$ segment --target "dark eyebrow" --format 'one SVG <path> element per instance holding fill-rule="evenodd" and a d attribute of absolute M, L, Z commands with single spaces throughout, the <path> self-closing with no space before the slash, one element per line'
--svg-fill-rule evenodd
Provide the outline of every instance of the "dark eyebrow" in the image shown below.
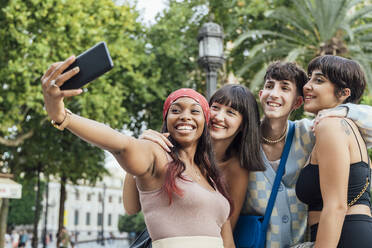
<path fill-rule="evenodd" d="M 284 85 L 288 86 L 292 85 L 288 82 L 286 81 L 280 81 L 280 84 L 284 84 Z"/>
<path fill-rule="evenodd" d="M 315 73 L 315 76 L 321 76 L 325 77 L 325 75 L 323 74 L 324 73 L 319 72 Z"/>
<path fill-rule="evenodd" d="M 289 85 L 292 84 L 288 82 L 288 80 L 276 80 L 279 81 L 279 84 Z M 266 83 L 275 83 L 275 81 L 270 79 L 265 82 Z"/>

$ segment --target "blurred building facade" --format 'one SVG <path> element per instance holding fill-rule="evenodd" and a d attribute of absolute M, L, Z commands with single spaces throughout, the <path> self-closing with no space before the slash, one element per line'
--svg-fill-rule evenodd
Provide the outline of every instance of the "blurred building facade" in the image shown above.
<path fill-rule="evenodd" d="M 105 237 L 125 237 L 127 234 L 120 234 L 118 230 L 118 224 L 119 216 L 124 214 L 124 210 L 122 200 L 122 193 L 123 181 L 125 173 L 121 168 L 115 167 L 108 168 L 110 175 L 104 177 L 102 181 L 97 182 L 95 186 L 83 185 L 66 185 L 66 196 L 64 218 L 64 224 L 71 235 L 73 240 L 78 241 L 86 241 L 100 238 L 103 230 Z M 50 180 L 48 185 L 49 189 L 48 198 L 47 221 L 46 229 L 49 236 L 55 239 L 57 234 L 58 226 L 60 189 L 60 185 L 57 180 Z M 38 229 L 41 238 L 45 227 L 46 205 L 46 197 L 44 194 L 43 199 L 43 208 L 42 215 L 39 222 Z"/>

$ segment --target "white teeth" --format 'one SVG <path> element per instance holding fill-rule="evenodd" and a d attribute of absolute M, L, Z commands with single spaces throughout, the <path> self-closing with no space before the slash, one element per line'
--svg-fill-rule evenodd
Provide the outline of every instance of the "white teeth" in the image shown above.
<path fill-rule="evenodd" d="M 280 105 L 281 104 L 269 102 L 268 105 L 274 107 L 279 107 Z"/>
<path fill-rule="evenodd" d="M 180 125 L 182 126 L 178 126 L 177 129 L 178 130 L 190 130 L 194 129 L 190 126 L 186 125 Z"/>
<path fill-rule="evenodd" d="M 220 129 L 224 129 L 225 127 L 221 125 L 215 124 L 213 124 L 213 127 Z"/>
<path fill-rule="evenodd" d="M 310 96 L 305 96 L 305 99 L 312 99 L 314 97 Z"/>

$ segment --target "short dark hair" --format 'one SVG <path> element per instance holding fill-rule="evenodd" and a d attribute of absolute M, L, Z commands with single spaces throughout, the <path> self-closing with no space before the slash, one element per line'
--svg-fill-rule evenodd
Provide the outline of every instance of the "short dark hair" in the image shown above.
<path fill-rule="evenodd" d="M 209 102 L 210 107 L 215 102 L 224 105 L 229 106 L 239 112 L 242 116 L 242 120 L 241 129 L 229 146 L 226 151 L 226 160 L 236 154 L 239 158 L 240 166 L 250 171 L 264 171 L 265 167 L 260 152 L 260 123 L 258 107 L 256 100 L 253 94 L 244 86 L 236 84 L 227 84 L 214 93 Z"/>
<path fill-rule="evenodd" d="M 345 103 L 350 102 L 354 103 L 358 103 L 363 93 L 366 86 L 366 80 L 365 75 L 360 65 L 356 61 L 338 56 L 330 55 L 325 55 L 314 58 L 309 64 L 307 71 L 310 76 L 314 70 L 320 70 L 325 76 L 329 81 L 335 85 L 335 95 L 338 96 L 341 94 L 343 89 L 348 88 L 351 90 L 351 95 L 343 102 Z"/>
<path fill-rule="evenodd" d="M 268 79 L 281 80 L 287 80 L 292 82 L 295 83 L 297 90 L 298 95 L 303 96 L 303 86 L 307 83 L 308 79 L 306 72 L 298 65 L 296 63 L 292 62 L 275 61 L 269 65 L 266 71 L 266 73 L 264 77 L 264 82 Z"/>

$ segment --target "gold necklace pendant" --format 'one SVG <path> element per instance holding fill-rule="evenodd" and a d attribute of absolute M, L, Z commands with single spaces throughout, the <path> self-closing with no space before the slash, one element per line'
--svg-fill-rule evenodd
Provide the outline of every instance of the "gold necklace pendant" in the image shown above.
<path fill-rule="evenodd" d="M 277 139 L 276 140 L 272 140 L 267 138 L 265 138 L 262 134 L 261 137 L 266 143 L 272 144 L 275 144 L 280 142 L 286 137 L 287 129 L 287 125 L 286 128 L 282 135 Z"/>

